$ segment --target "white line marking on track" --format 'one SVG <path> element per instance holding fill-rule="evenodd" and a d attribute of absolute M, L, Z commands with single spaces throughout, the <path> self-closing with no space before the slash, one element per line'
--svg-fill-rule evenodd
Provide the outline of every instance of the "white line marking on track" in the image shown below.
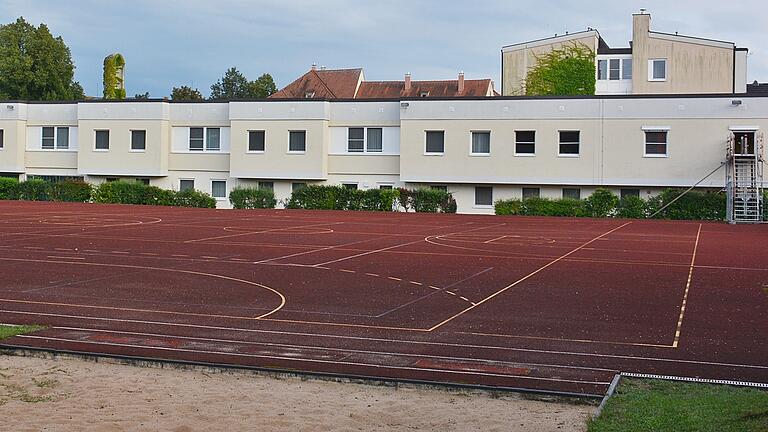
<path fill-rule="evenodd" d="M 402 279 L 397 277 L 390 276 L 386 277 L 391 280 L 398 281 L 402 281 Z"/>
<path fill-rule="evenodd" d="M 689 292 L 691 284 L 697 251 L 699 243 L 702 226 L 700 223 L 699 225 L 693 250 L 686 284 L 681 306 L 674 339 L 672 346 L 677 349 L 679 343 L 683 321 Z"/>
<path fill-rule="evenodd" d="M 374 277 L 380 277 L 380 275 L 375 273 L 365 273 L 366 275 Z"/>
<path fill-rule="evenodd" d="M 85 260 L 85 258 L 81 257 L 60 256 L 50 256 L 50 255 L 46 257 L 48 258 L 55 259 L 77 260 Z"/>
<path fill-rule="evenodd" d="M 356 273 L 355 271 L 347 269 L 339 269 L 339 271 L 347 273 Z"/>

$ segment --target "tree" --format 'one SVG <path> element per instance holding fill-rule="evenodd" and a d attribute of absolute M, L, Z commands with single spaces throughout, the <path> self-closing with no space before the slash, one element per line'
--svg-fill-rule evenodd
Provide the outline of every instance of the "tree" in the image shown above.
<path fill-rule="evenodd" d="M 71 100 L 84 98 L 83 88 L 79 83 L 73 80 L 75 67 L 72 61 L 71 52 L 60 36 L 54 38 L 45 24 L 41 24 L 36 28 L 25 21 L 23 17 L 19 17 L 14 23 L 0 25 L 0 99 L 39 100 Z"/>
<path fill-rule="evenodd" d="M 150 99 L 150 93 L 148 92 L 146 92 L 142 94 L 135 94 L 133 98 L 135 99 L 144 100 Z"/>
<path fill-rule="evenodd" d="M 268 74 L 264 74 L 255 81 L 250 81 L 240 72 L 234 66 L 226 71 L 225 75 L 221 79 L 211 86 L 211 94 L 210 99 L 244 99 L 265 98 L 277 91 L 273 78 Z"/>
<path fill-rule="evenodd" d="M 171 97 L 173 100 L 190 101 L 203 100 L 203 97 L 200 92 L 197 88 L 192 88 L 188 86 L 183 86 L 179 87 L 173 87 Z"/>
<path fill-rule="evenodd" d="M 121 54 L 116 53 L 105 57 L 103 64 L 103 95 L 104 99 L 115 99 L 120 100 L 126 98 L 125 84 L 124 80 L 125 60 Z"/>
<path fill-rule="evenodd" d="M 544 54 L 536 56 L 537 64 L 528 71 L 525 86 L 526 95 L 594 95 L 596 82 L 595 73 L 595 53 L 586 44 L 573 42 L 558 49 L 554 49 Z"/>

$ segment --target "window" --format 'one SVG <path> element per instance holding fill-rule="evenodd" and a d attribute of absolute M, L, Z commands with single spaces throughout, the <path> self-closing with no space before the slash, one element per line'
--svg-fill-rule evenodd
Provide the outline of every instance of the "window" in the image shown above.
<path fill-rule="evenodd" d="M 109 130 L 95 130 L 95 150 L 109 150 Z"/>
<path fill-rule="evenodd" d="M 640 190 L 639 189 L 629 188 L 623 188 L 621 189 L 620 190 L 620 197 L 623 198 L 630 197 L 630 196 L 639 198 L 640 194 Z"/>
<path fill-rule="evenodd" d="M 69 127 L 58 127 L 56 131 L 56 150 L 64 150 L 69 149 Z"/>
<path fill-rule="evenodd" d="M 274 190 L 274 182 L 270 181 L 259 181 L 258 184 L 258 189 L 270 190 Z"/>
<path fill-rule="evenodd" d="M 194 190 L 195 188 L 193 179 L 181 179 L 180 181 L 180 185 L 179 190 L 182 191 L 190 190 Z"/>
<path fill-rule="evenodd" d="M 364 128 L 348 128 L 348 152 L 364 152 L 364 135 L 365 133 Z"/>
<path fill-rule="evenodd" d="M 253 130 L 248 132 L 248 152 L 265 152 L 265 131 L 261 130 Z"/>
<path fill-rule="evenodd" d="M 666 81 L 666 59 L 649 59 L 648 76 L 648 81 Z"/>
<path fill-rule="evenodd" d="M 353 190 L 357 190 L 358 188 L 358 184 L 356 183 L 343 183 L 342 186 L 347 189 Z"/>
<path fill-rule="evenodd" d="M 366 148 L 367 152 L 383 152 L 382 128 L 367 128 L 367 137 Z"/>
<path fill-rule="evenodd" d="M 212 180 L 211 185 L 211 196 L 217 199 L 222 199 L 226 198 L 226 181 L 222 180 Z"/>
<path fill-rule="evenodd" d="M 581 190 L 578 188 L 563 188 L 562 191 L 562 195 L 563 199 L 568 199 L 579 200 L 581 199 L 580 194 Z"/>
<path fill-rule="evenodd" d="M 608 76 L 608 61 L 606 60 L 598 60 L 598 80 L 607 80 Z"/>
<path fill-rule="evenodd" d="M 425 152 L 429 154 L 440 154 L 444 153 L 444 131 L 426 131 L 426 147 Z"/>
<path fill-rule="evenodd" d="M 490 132 L 484 131 L 486 132 L 472 132 L 471 135 L 472 142 L 471 145 L 471 154 L 476 155 L 486 155 L 490 154 Z"/>
<path fill-rule="evenodd" d="M 734 148 L 734 154 L 737 155 L 750 155 L 750 156 L 755 154 L 755 132 L 733 132 Z"/>
<path fill-rule="evenodd" d="M 189 135 L 189 151 L 203 151 L 204 149 L 203 143 L 204 137 L 204 128 L 190 128 Z"/>
<path fill-rule="evenodd" d="M 384 189 L 389 190 L 393 189 L 394 186 L 391 184 L 380 184 L 379 187 L 379 189 Z"/>
<path fill-rule="evenodd" d="M 150 185 L 150 178 L 136 178 L 136 181 L 141 183 L 145 185 Z"/>
<path fill-rule="evenodd" d="M 610 59 L 609 62 L 609 79 L 612 80 L 619 80 L 621 75 L 620 74 L 620 69 L 621 63 L 620 59 Z"/>
<path fill-rule="evenodd" d="M 2 129 L 0 129 L 0 149 L 4 148 L 4 130 Z"/>
<path fill-rule="evenodd" d="M 523 199 L 534 198 L 539 198 L 540 196 L 540 188 L 524 187 L 522 189 L 522 197 Z"/>
<path fill-rule="evenodd" d="M 564 156 L 578 156 L 580 151 L 580 131 L 559 131 L 559 155 Z"/>
<path fill-rule="evenodd" d="M 47 149 L 54 150 L 54 141 L 55 127 L 42 127 L 42 149 Z"/>
<path fill-rule="evenodd" d="M 476 186 L 475 189 L 475 206 L 493 206 L 493 191 L 492 187 L 484 186 Z"/>
<path fill-rule="evenodd" d="M 146 130 L 131 130 L 131 150 L 136 151 L 144 151 L 146 148 Z"/>
<path fill-rule="evenodd" d="M 306 131 L 289 131 L 289 152 L 306 152 Z"/>
<path fill-rule="evenodd" d="M 115 182 L 118 181 L 118 178 L 114 177 L 107 177 L 106 180 L 107 183 Z"/>
<path fill-rule="evenodd" d="M 621 66 L 622 70 L 621 75 L 621 79 L 625 80 L 629 80 L 632 79 L 632 59 L 630 58 L 625 58 L 621 60 Z"/>
<path fill-rule="evenodd" d="M 306 187 L 307 186 L 306 183 L 300 182 L 296 182 L 292 183 L 292 192 L 295 192 Z"/>
<path fill-rule="evenodd" d="M 220 151 L 221 147 L 220 138 L 220 128 L 206 128 L 206 151 Z"/>
<path fill-rule="evenodd" d="M 645 130 L 645 156 L 667 156 L 667 138 L 668 130 Z"/>
<path fill-rule="evenodd" d="M 535 155 L 535 131 L 515 131 L 516 140 L 515 145 L 515 155 Z"/>

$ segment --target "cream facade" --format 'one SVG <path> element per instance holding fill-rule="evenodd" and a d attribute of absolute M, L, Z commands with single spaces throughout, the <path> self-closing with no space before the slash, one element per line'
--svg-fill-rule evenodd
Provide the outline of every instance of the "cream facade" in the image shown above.
<path fill-rule="evenodd" d="M 682 96 L 664 95 L 557 98 L 502 97 L 469 99 L 414 99 L 375 101 L 280 100 L 184 103 L 145 101 L 58 103 L 0 103 L 0 175 L 57 179 L 76 176 L 93 183 L 122 179 L 135 179 L 167 189 L 194 188 L 216 196 L 219 208 L 229 208 L 228 193 L 237 186 L 270 187 L 283 204 L 295 189 L 308 184 L 331 184 L 364 189 L 394 187 L 440 187 L 454 193 L 460 213 L 493 213 L 493 202 L 499 199 L 528 196 L 584 198 L 601 186 L 622 194 L 649 196 L 664 188 L 692 186 L 725 161 L 727 140 L 735 133 L 748 133 L 759 143 L 768 127 L 768 96 Z M 723 171 L 705 179 L 699 187 L 722 190 L 725 176 Z"/>

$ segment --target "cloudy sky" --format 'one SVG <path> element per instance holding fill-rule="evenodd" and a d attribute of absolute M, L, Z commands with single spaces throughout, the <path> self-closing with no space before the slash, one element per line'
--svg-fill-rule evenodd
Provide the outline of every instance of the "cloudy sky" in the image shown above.
<path fill-rule="evenodd" d="M 0 0 L 0 22 L 7 23 L 22 15 L 32 24 L 46 23 L 55 35 L 61 35 L 71 50 L 77 68 L 76 77 L 89 95 L 100 95 L 103 57 L 116 51 L 126 56 L 127 95 L 149 91 L 154 98 L 168 95 L 173 86 L 186 85 L 197 87 L 207 96 L 210 86 L 231 66 L 235 66 L 251 79 L 270 72 L 280 88 L 305 72 L 313 62 L 330 68 L 363 67 L 368 80 L 396 80 L 410 71 L 415 79 L 450 79 L 463 69 L 469 78 L 493 78 L 498 84 L 500 73 L 500 49 L 503 45 L 596 27 L 611 46 L 625 47 L 631 37 L 631 13 L 645 7 L 652 15 L 652 29 L 730 41 L 750 49 L 748 80 L 768 81 L 768 41 L 765 28 L 768 4 L 765 0 L 733 1 L 648 0 L 644 1 L 480 0 L 457 2 L 434 0 L 274 0 Z"/>

